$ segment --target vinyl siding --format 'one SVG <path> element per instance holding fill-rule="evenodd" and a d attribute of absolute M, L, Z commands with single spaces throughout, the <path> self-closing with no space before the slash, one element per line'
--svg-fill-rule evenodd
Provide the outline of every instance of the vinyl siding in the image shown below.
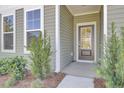
<path fill-rule="evenodd" d="M 54 69 L 55 71 L 55 61 L 56 63 L 55 58 L 55 51 L 56 47 L 55 36 L 55 5 L 46 5 L 44 8 L 45 11 L 44 12 L 45 16 L 44 14 L 44 23 L 45 31 L 47 31 L 49 33 L 51 41 L 51 45 L 53 54 L 52 53 L 51 60 L 52 60 L 51 63 L 52 67 L 51 65 L 53 71 Z"/>
<path fill-rule="evenodd" d="M 18 9 L 20 10 L 16 10 L 16 52 L 20 54 L 23 54 L 24 48 L 24 9 Z"/>
<path fill-rule="evenodd" d="M 96 55 L 97 59 L 95 60 L 98 60 L 99 56 L 100 46 L 99 42 L 100 38 L 99 35 L 100 37 L 100 14 L 98 13 L 93 13 L 95 14 L 91 14 L 79 16 L 75 16 L 74 19 L 74 58 L 76 61 L 76 27 L 78 23 L 80 23 L 91 22 L 96 21 L 96 27 L 97 33 L 96 31 L 97 36 L 96 34 L 96 40 L 97 44 L 96 47 L 97 51 Z"/>
<path fill-rule="evenodd" d="M 31 63 L 31 59 L 30 61 L 28 56 L 30 55 L 24 54 L 24 7 L 21 8 L 14 11 L 16 11 L 15 16 L 16 14 L 16 53 L 9 53 L 1 52 L 1 40 L 0 43 L 0 58 L 6 57 L 10 57 L 14 56 L 21 55 L 28 59 L 28 62 Z M 55 52 L 55 8 L 54 4 L 53 6 L 51 5 L 46 5 L 48 6 L 44 6 L 44 28 L 49 34 L 51 39 L 51 43 L 52 51 Z M 56 69 L 55 68 L 55 64 L 54 66 L 55 62 L 55 53 L 51 56 L 52 61 L 51 59 L 52 70 Z M 0 41 L 1 39 L 1 28 L 0 30 Z M 0 17 L 0 24 L 1 22 L 1 15 Z M 1 23 L 0 25 L 1 27 Z"/>
<path fill-rule="evenodd" d="M 0 15 L 0 52 L 1 50 L 1 13 Z"/>
<path fill-rule="evenodd" d="M 109 10 L 107 10 L 108 14 L 107 13 L 108 19 L 107 18 L 108 22 L 108 36 L 110 34 L 111 30 L 111 23 L 114 22 L 116 26 L 116 31 L 120 32 L 120 28 L 123 27 L 124 27 L 124 6 L 122 5 L 110 5 L 110 7 L 109 5 L 107 9 Z"/>
<path fill-rule="evenodd" d="M 102 5 L 100 12 L 100 29 L 99 38 L 100 36 L 99 41 L 100 49 L 99 53 L 99 57 L 103 57 L 103 50 L 104 46 L 103 48 L 104 40 L 104 25 L 103 21 L 104 23 L 103 19 L 104 21 L 103 15 L 104 15 L 103 11 L 103 7 Z"/>
<path fill-rule="evenodd" d="M 64 67 L 71 62 L 72 62 L 73 58 L 74 57 L 70 54 L 73 54 L 73 17 L 66 7 L 67 6 L 61 5 L 60 8 L 60 66 L 62 71 L 63 67 Z"/>

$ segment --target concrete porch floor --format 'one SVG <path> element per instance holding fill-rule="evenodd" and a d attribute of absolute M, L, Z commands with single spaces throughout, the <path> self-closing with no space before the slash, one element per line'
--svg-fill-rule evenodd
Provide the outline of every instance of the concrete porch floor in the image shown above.
<path fill-rule="evenodd" d="M 78 76 L 82 77 L 93 78 L 98 77 L 96 73 L 96 64 L 92 63 L 87 63 L 77 62 L 73 62 L 71 63 L 65 67 L 62 71 L 64 73 L 68 75 Z"/>

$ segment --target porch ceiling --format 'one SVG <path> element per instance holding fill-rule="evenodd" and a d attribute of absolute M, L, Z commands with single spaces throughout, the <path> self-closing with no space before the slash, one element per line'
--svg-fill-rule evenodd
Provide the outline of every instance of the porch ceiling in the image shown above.
<path fill-rule="evenodd" d="M 72 14 L 72 15 L 76 16 L 89 14 L 96 13 L 100 12 L 101 5 L 66 5 L 66 6 L 68 9 Z"/>

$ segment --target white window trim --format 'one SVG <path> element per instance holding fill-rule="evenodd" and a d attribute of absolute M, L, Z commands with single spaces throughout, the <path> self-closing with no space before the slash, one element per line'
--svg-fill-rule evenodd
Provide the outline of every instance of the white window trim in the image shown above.
<path fill-rule="evenodd" d="M 11 12 L 13 13 L 6 14 L 2 14 L 1 28 L 1 44 L 2 42 L 1 50 L 2 52 L 15 53 L 16 51 L 16 31 L 15 26 L 16 20 L 15 15 L 15 11 Z M 13 15 L 13 32 L 8 32 L 9 33 L 13 33 L 13 50 L 4 49 L 4 33 L 7 33 L 5 32 L 3 32 L 3 18 L 7 16 L 11 16 L 9 15 Z"/>
<path fill-rule="evenodd" d="M 41 14 L 40 18 L 41 16 L 40 20 L 40 24 L 41 22 L 40 27 L 42 28 L 38 29 L 34 29 L 36 30 L 40 30 L 41 31 L 43 36 L 44 36 L 44 6 L 42 5 L 43 6 L 38 6 L 34 8 L 35 7 L 30 7 L 24 8 L 24 54 L 30 54 L 30 50 L 29 52 L 26 48 L 27 44 L 27 36 L 26 23 L 26 14 L 28 11 L 32 11 L 35 10 L 40 9 L 41 13 Z M 29 30 L 27 31 L 31 31 L 33 30 Z"/>

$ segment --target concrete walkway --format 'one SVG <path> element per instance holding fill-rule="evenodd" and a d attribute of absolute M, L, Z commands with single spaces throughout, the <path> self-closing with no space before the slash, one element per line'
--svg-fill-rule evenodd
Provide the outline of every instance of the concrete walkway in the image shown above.
<path fill-rule="evenodd" d="M 65 67 L 62 71 L 64 73 L 68 75 L 77 76 L 82 77 L 93 78 L 98 77 L 96 73 L 96 64 L 90 63 L 85 63 L 77 62 L 73 62 L 71 63 Z"/>
<path fill-rule="evenodd" d="M 76 76 L 66 75 L 64 79 L 62 81 L 58 86 L 58 88 L 93 88 L 94 86 L 93 79 L 89 78 L 87 78 Z"/>

